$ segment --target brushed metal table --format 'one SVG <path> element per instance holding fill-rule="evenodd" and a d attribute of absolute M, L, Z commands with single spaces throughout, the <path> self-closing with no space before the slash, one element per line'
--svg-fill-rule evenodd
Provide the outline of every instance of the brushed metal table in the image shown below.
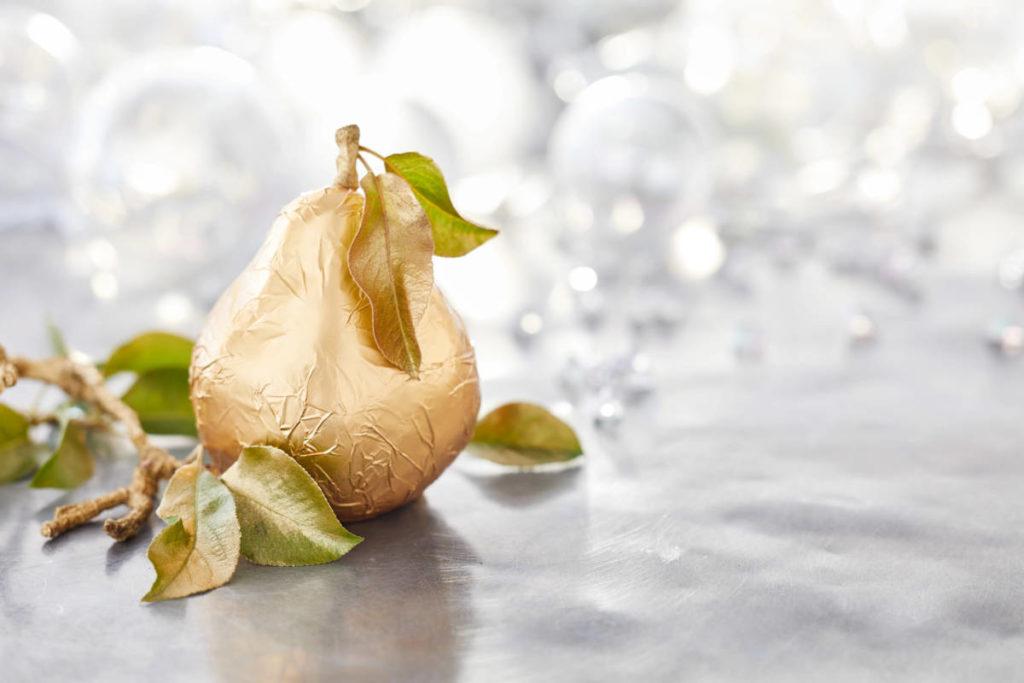
<path fill-rule="evenodd" d="M 659 376 L 656 397 L 630 411 L 617 436 L 588 433 L 585 466 L 539 473 L 500 472 L 462 458 L 415 504 L 371 522 L 350 525 L 367 540 L 336 564 L 303 568 L 240 567 L 230 585 L 199 597 L 151 605 L 139 604 L 153 577 L 144 552 L 160 521 L 126 544 L 113 544 L 95 524 L 45 544 L 36 529 L 56 505 L 124 482 L 132 465 L 131 457 L 102 462 L 95 480 L 69 496 L 17 486 L 0 487 L 0 680 L 205 681 L 303 680 L 480 681 L 607 680 L 1004 680 L 1024 678 L 1024 365 L 992 356 L 978 337 L 985 310 L 964 304 L 954 310 L 927 305 L 870 349 L 733 367 L 701 359 L 699 349 Z M 536 393 L 514 379 L 483 384 L 490 401 Z"/>

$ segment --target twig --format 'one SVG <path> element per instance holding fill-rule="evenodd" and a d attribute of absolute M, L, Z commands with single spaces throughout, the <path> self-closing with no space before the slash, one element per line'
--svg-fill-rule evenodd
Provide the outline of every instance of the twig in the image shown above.
<path fill-rule="evenodd" d="M 105 532 L 117 541 L 127 540 L 137 534 L 152 512 L 160 480 L 170 477 L 182 463 L 163 449 L 153 444 L 143 429 L 136 413 L 107 389 L 102 376 L 94 366 L 76 362 L 64 357 L 35 360 L 18 357 L 9 358 L 0 346 L 0 390 L 11 387 L 20 379 L 30 379 L 58 386 L 72 399 L 85 402 L 124 425 L 128 437 L 139 451 L 139 462 L 130 485 L 86 502 L 58 507 L 55 511 L 53 520 L 44 524 L 41 531 L 44 536 L 52 538 L 86 523 L 105 510 L 121 505 L 127 505 L 130 511 L 120 518 L 105 520 L 104 527 Z"/>
<path fill-rule="evenodd" d="M 85 415 L 87 416 L 71 418 L 71 422 L 88 429 L 102 429 L 107 428 L 110 424 L 104 418 L 97 416 Z M 31 426 L 40 425 L 59 425 L 61 421 L 61 417 L 54 413 L 30 413 L 25 416 Z"/>
<path fill-rule="evenodd" d="M 4 348 L 0 345 L 0 394 L 6 389 L 14 386 L 18 378 L 18 374 L 14 366 L 8 360 Z"/>

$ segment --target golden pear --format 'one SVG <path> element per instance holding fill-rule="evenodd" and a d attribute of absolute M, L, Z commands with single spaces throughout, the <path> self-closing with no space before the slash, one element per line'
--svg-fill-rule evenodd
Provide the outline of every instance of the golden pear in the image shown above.
<path fill-rule="evenodd" d="M 371 518 L 416 499 L 464 448 L 474 430 L 480 399 L 474 352 L 461 321 L 436 286 L 415 330 L 423 355 L 417 379 L 387 363 L 374 344 L 368 303 L 350 276 L 346 255 L 360 222 L 365 200 L 345 183 L 303 195 L 284 208 L 256 257 L 216 303 L 196 344 L 191 367 L 191 395 L 200 437 L 221 472 L 234 462 L 244 445 L 273 444 L 292 454 L 317 481 L 341 521 Z"/>

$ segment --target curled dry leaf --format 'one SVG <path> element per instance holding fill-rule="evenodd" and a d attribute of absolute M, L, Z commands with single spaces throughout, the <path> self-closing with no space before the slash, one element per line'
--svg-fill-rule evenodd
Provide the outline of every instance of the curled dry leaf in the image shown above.
<path fill-rule="evenodd" d="M 362 187 L 366 195 L 366 204 L 361 224 L 349 250 L 349 268 L 353 279 L 370 302 L 374 340 L 378 349 L 387 361 L 414 377 L 418 375 L 422 355 L 414 328 L 428 305 L 433 289 L 433 243 L 429 222 L 408 184 L 397 175 L 386 173 L 380 175 L 368 174 L 362 179 Z"/>
<path fill-rule="evenodd" d="M 87 430 L 85 426 L 72 418 L 81 414 L 76 412 L 75 414 L 67 413 L 61 416 L 61 426 L 56 449 L 37 471 L 30 484 L 31 488 L 47 488 L 72 489 L 84 483 L 93 476 L 95 464 L 94 459 L 86 443 Z"/>
<path fill-rule="evenodd" d="M 568 461 L 582 455 L 582 449 L 575 433 L 571 427 L 541 406 L 528 403 L 510 403 L 497 408 L 478 422 L 467 450 L 474 455 L 504 465 L 527 467 L 548 463 Z"/>
<path fill-rule="evenodd" d="M 149 602 L 178 598 L 219 587 L 229 581 L 236 569 L 240 550 L 240 531 L 233 497 L 225 485 L 203 468 L 200 458 L 193 463 L 180 467 L 170 481 L 157 514 L 170 524 L 151 543 L 147 554 L 157 573 L 155 581 L 143 600 Z"/>
<path fill-rule="evenodd" d="M 284 452 L 271 446 L 254 446 L 245 448 L 236 462 L 223 474 L 222 479 L 234 495 L 241 527 L 241 551 L 246 558 L 258 564 L 284 566 L 321 564 L 337 560 L 363 540 L 345 529 L 337 519 L 320 488 L 304 468 Z"/>
<path fill-rule="evenodd" d="M 431 224 L 434 244 L 434 253 L 439 256 L 455 257 L 464 255 L 497 235 L 498 231 L 470 222 L 463 218 L 454 207 L 443 174 L 432 159 L 415 152 L 388 155 L 384 160 L 387 170 L 404 178 L 410 186 Z"/>

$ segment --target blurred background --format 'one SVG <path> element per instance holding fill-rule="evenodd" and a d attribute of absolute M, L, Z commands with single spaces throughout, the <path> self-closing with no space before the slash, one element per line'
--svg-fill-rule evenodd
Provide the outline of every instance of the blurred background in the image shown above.
<path fill-rule="evenodd" d="M 156 327 L 196 335 L 206 311 L 258 248 L 279 208 L 300 193 L 332 182 L 335 127 L 355 121 L 367 145 L 383 152 L 422 151 L 439 161 L 462 212 L 504 233 L 463 260 L 437 260 L 437 280 L 471 327 L 485 382 L 525 376 L 549 378 L 541 396 L 610 429 L 635 405 L 647 400 L 668 368 L 744 372 L 746 368 L 849 364 L 895 337 L 1008 360 L 1022 351 L 1024 152 L 1024 8 L 1012 0 L 961 2 L 926 0 L 482 0 L 455 2 L 400 0 L 151 0 L 4 2 L 0 8 L 0 340 L 12 353 L 45 354 L 47 319 L 57 323 L 74 347 L 98 357 L 135 332 Z M 922 310 L 935 317 L 942 341 L 913 327 Z M 943 332 L 944 312 L 956 308 L 959 322 Z"/>

